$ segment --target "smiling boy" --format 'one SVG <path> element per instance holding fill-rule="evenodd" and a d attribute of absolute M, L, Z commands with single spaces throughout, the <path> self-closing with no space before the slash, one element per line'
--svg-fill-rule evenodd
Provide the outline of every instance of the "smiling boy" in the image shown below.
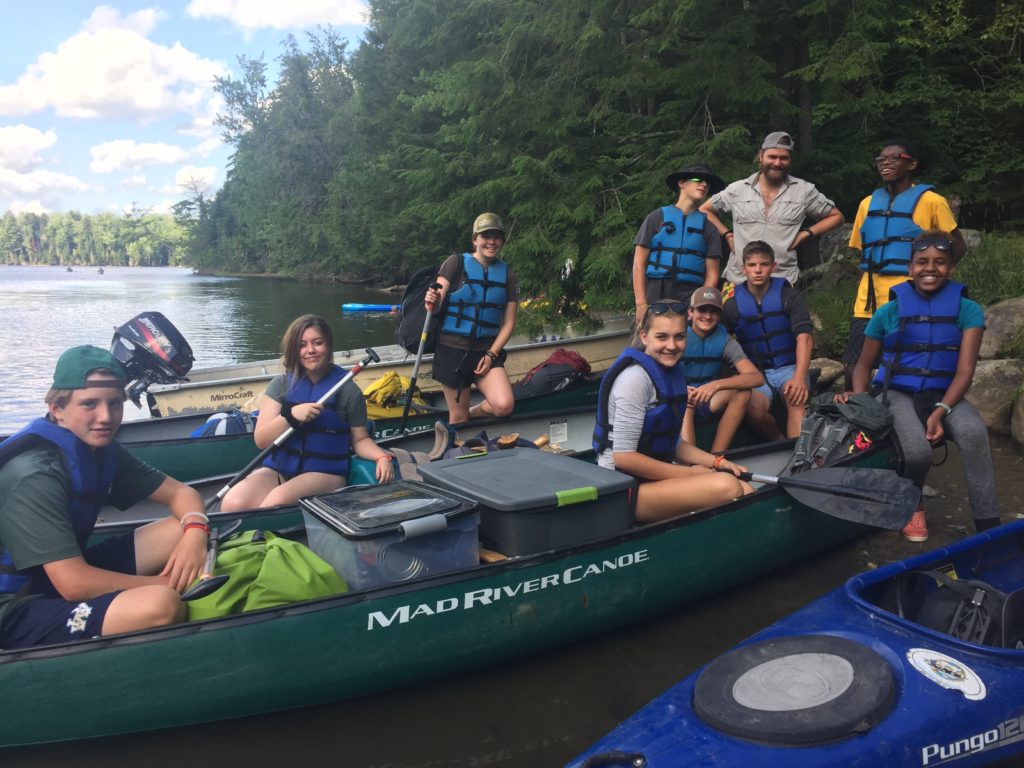
<path fill-rule="evenodd" d="M 685 365 L 688 390 L 687 408 L 683 424 L 683 438 L 688 442 L 696 444 L 696 425 L 720 416 L 711 448 L 712 453 L 728 449 L 746 412 L 752 389 L 765 384 L 764 376 L 747 357 L 739 343 L 720 324 L 723 302 L 721 293 L 714 287 L 703 287 L 694 292 L 690 302 L 686 349 L 683 359 Z M 722 376 L 723 370 L 736 372 L 730 376 Z"/>
<path fill-rule="evenodd" d="M 68 349 L 58 360 L 52 386 L 46 396 L 48 416 L 34 420 L 0 446 L 0 648 L 14 648 L 76 640 L 170 624 L 185 620 L 185 609 L 179 594 L 201 573 L 209 530 L 201 498 L 194 490 L 140 462 L 113 439 L 123 419 L 125 372 L 109 352 L 90 345 Z M 147 497 L 168 506 L 173 516 L 87 548 L 87 544 L 103 505 L 108 502 L 123 509 Z"/>

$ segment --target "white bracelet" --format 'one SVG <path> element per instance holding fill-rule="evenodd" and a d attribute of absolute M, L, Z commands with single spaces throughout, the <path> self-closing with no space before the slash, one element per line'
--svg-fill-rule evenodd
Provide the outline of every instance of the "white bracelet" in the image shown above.
<path fill-rule="evenodd" d="M 202 512 L 196 512 L 188 512 L 182 515 L 180 522 L 181 526 L 185 525 L 188 518 L 192 517 L 196 517 L 202 520 L 203 523 L 208 524 L 209 520 L 208 516 Z"/>
<path fill-rule="evenodd" d="M 947 416 L 952 412 L 952 407 L 943 402 L 939 401 L 934 403 L 933 408 L 936 407 L 942 408 Z"/>

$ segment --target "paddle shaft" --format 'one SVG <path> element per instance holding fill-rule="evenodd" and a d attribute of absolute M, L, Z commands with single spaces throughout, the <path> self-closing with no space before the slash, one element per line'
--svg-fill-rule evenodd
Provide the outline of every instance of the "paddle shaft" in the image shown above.
<path fill-rule="evenodd" d="M 746 472 L 739 474 L 740 479 L 772 485 L 788 486 L 823 492 L 835 496 L 840 496 L 867 501 L 888 501 L 888 495 L 879 493 L 868 489 L 861 489 L 848 486 L 840 486 L 816 481 L 808 478 L 782 477 Z"/>
<path fill-rule="evenodd" d="M 296 428 L 290 426 L 247 465 L 239 472 L 214 496 L 207 501 L 205 506 L 208 510 L 216 503 L 222 500 L 228 491 L 248 475 L 251 470 L 260 465 L 270 452 L 281 445 L 295 432 Z M 331 398 L 349 381 L 371 362 L 379 362 L 380 358 L 374 350 L 366 349 L 367 356 L 352 367 L 344 377 L 333 386 L 320 398 L 316 402 L 321 405 Z"/>
<path fill-rule="evenodd" d="M 404 435 L 407 419 L 410 411 L 413 394 L 416 384 L 421 363 L 429 333 L 430 326 L 433 318 L 434 305 L 427 302 L 426 307 L 427 311 L 420 339 L 408 390 L 407 390 L 401 419 L 398 431 Z M 440 283 L 434 282 L 428 288 L 438 290 L 442 288 Z"/>

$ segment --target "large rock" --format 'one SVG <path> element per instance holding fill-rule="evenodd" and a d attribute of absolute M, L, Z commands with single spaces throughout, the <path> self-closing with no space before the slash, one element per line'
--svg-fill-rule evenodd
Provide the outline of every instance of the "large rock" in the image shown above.
<path fill-rule="evenodd" d="M 1018 397 L 1014 403 L 1011 421 L 1011 434 L 1015 442 L 1020 446 L 1024 447 L 1024 397 Z"/>
<path fill-rule="evenodd" d="M 833 385 L 844 373 L 844 368 L 843 363 L 822 357 L 813 359 L 810 364 L 811 369 L 817 368 L 820 372 L 815 384 L 816 391 L 824 391 L 830 389 Z"/>
<path fill-rule="evenodd" d="M 1010 435 L 1011 410 L 1024 376 L 1024 360 L 1014 360 L 982 360 L 978 362 L 972 386 L 967 395 L 967 399 L 978 409 L 984 422 L 991 431 L 1005 435 Z"/>
<path fill-rule="evenodd" d="M 985 317 L 986 327 L 979 353 L 980 359 L 996 359 L 1005 350 L 1014 337 L 1024 329 L 1024 297 L 1017 297 L 1000 302 L 985 309 Z"/>
<path fill-rule="evenodd" d="M 968 255 L 974 250 L 981 246 L 982 239 L 981 233 L 977 230 L 969 229 L 959 229 L 959 231 L 963 237 Z"/>

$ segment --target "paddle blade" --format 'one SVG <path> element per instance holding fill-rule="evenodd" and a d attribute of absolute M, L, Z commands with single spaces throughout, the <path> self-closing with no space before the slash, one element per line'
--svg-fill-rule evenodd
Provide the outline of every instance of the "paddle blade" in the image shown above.
<path fill-rule="evenodd" d="M 909 479 L 902 477 L 892 470 L 864 468 L 831 468 L 815 469 L 789 477 L 779 479 L 779 483 L 795 499 L 808 506 L 835 517 L 859 523 L 892 530 L 901 530 L 909 521 L 917 507 L 921 492 Z"/>
<path fill-rule="evenodd" d="M 223 574 L 198 581 L 182 593 L 181 598 L 184 602 L 199 599 L 213 593 L 229 580 L 229 575 Z"/>

